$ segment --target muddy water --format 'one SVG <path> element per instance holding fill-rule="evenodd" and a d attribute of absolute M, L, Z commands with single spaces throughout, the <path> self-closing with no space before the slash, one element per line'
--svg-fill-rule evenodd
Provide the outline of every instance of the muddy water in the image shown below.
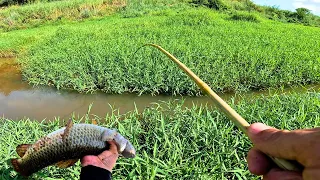
<path fill-rule="evenodd" d="M 90 113 L 102 117 L 111 113 L 114 109 L 118 110 L 121 115 L 135 109 L 135 107 L 140 111 L 154 103 L 158 103 L 161 101 L 167 101 L 177 99 L 184 99 L 184 107 L 191 107 L 193 103 L 198 105 L 203 104 L 213 105 L 212 101 L 206 96 L 201 97 L 161 96 L 156 96 L 144 95 L 140 96 L 133 94 L 111 95 L 100 92 L 93 94 L 81 94 L 71 91 L 58 91 L 52 88 L 45 87 L 41 88 L 33 88 L 26 83 L 22 81 L 21 73 L 18 65 L 14 61 L 14 59 L 0 59 L 0 116 L 11 119 L 17 119 L 28 118 L 37 120 L 41 120 L 45 119 L 49 120 L 55 117 L 59 117 L 63 119 L 67 119 L 73 115 L 78 116 L 82 116 L 86 114 L 91 103 L 92 107 Z M 228 100 L 232 98 L 238 100 L 241 98 L 251 99 L 260 96 L 261 94 L 268 95 L 271 93 L 269 92 L 252 92 L 240 95 L 228 94 L 219 94 L 223 99 Z M 291 88 L 281 92 L 283 93 L 292 92 L 305 92 L 311 89 L 319 90 L 320 86 L 310 86 L 306 88 Z"/>

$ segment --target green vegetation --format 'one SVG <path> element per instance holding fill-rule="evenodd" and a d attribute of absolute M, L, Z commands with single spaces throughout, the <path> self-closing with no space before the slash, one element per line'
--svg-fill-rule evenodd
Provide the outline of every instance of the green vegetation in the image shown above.
<path fill-rule="evenodd" d="M 146 43 L 156 43 L 169 51 L 187 65 L 216 91 L 244 91 L 263 88 L 315 83 L 320 81 L 320 54 L 318 50 L 320 39 L 320 28 L 314 28 L 280 23 L 272 24 L 267 21 L 258 23 L 242 21 L 230 21 L 229 16 L 219 14 L 208 9 L 199 8 L 195 9 L 185 9 L 178 11 L 168 10 L 163 14 L 133 18 L 120 18 L 116 16 L 109 17 L 99 21 L 91 21 L 58 29 L 52 37 L 37 44 L 31 48 L 26 56 L 20 60 L 23 66 L 24 79 L 35 85 L 53 85 L 60 89 L 68 88 L 83 92 L 91 92 L 99 89 L 108 93 L 117 93 L 130 92 L 160 94 L 179 94 L 194 95 L 200 93 L 198 87 L 166 57 L 153 48 L 143 48 L 133 56 L 133 54 L 140 46 Z"/>
<path fill-rule="evenodd" d="M 47 3 L 39 3 L 31 4 L 23 6 L 12 6 L 0 11 L 0 28 L 6 31 L 17 29 L 24 29 L 30 27 L 34 27 L 50 23 L 66 23 L 72 21 L 80 21 L 84 19 L 96 17 L 104 16 L 112 14 L 121 7 L 125 6 L 125 2 L 121 0 L 116 0 L 112 1 L 108 0 L 73 0 L 71 1 L 58 1 Z"/>
<path fill-rule="evenodd" d="M 89 19 L 79 23 L 64 22 L 23 30 L 18 30 L 0 33 L 0 56 L 11 56 L 20 53 L 24 76 L 26 80 L 35 85 L 52 85 L 60 89 L 68 88 L 75 89 L 80 92 L 91 92 L 99 90 L 109 93 L 121 93 L 125 92 L 179 94 L 195 95 L 200 93 L 196 85 L 181 72 L 165 57 L 155 50 L 146 47 L 133 56 L 133 52 L 140 46 L 146 43 L 157 43 L 172 53 L 193 70 L 206 82 L 217 91 L 223 92 L 230 91 L 243 91 L 301 84 L 318 83 L 320 79 L 319 66 L 319 34 L 320 29 L 316 28 L 278 23 L 260 17 L 258 13 L 253 13 L 237 11 L 230 14 L 222 14 L 203 7 L 196 8 L 185 2 L 176 0 L 166 1 L 159 0 L 155 1 L 128 2 L 124 9 L 114 15 L 96 19 Z M 32 4 L 21 7 L 11 7 L 2 12 L 11 12 L 10 8 L 21 9 L 21 12 L 42 12 L 45 8 L 52 9 L 48 15 L 61 7 L 72 8 L 81 7 L 81 3 L 104 3 L 108 1 L 100 1 L 88 0 L 83 2 L 75 1 Z M 39 24 L 47 22 L 46 18 L 41 16 Z M 30 8 L 40 6 L 44 8 L 40 10 Z M 32 23 L 26 23 L 26 27 L 32 27 Z"/>
<path fill-rule="evenodd" d="M 63 1 L 61 0 L 1 0 L 0 2 L 0 6 L 4 6 L 17 5 L 29 4 L 33 3 L 46 2 L 59 1 Z"/>
<path fill-rule="evenodd" d="M 236 12 L 232 14 L 230 18 L 230 19 L 234 20 L 247 21 L 255 22 L 259 22 L 259 20 L 257 16 L 255 14 L 243 12 Z"/>
<path fill-rule="evenodd" d="M 44 0 L 20 0 L 20 4 L 27 3 L 25 6 L 10 6 L 0 11 L 0 28 L 6 31 L 36 27 L 47 24 L 65 24 L 74 21 L 82 21 L 85 19 L 94 19 L 113 14 L 117 11 L 120 11 L 123 17 L 135 17 L 155 13 L 160 10 L 180 7 L 185 6 L 191 7 L 195 5 L 198 6 L 205 6 L 223 13 L 231 15 L 233 19 L 239 20 L 239 18 L 247 20 L 249 16 L 252 21 L 252 18 L 263 17 L 282 22 L 297 23 L 312 26 L 320 26 L 320 17 L 312 14 L 311 11 L 305 8 L 299 8 L 294 12 L 285 10 L 281 10 L 276 7 L 259 6 L 248 0 L 174 0 L 166 1 L 160 0 L 152 1 L 148 0 L 136 1 L 114 0 L 76 0 L 66 1 Z M 10 5 L 19 3 L 15 0 L 1 0 L 0 5 L 5 4 Z"/>
<path fill-rule="evenodd" d="M 281 10 L 275 7 L 266 7 L 265 10 L 266 17 L 270 18 L 268 19 L 277 20 L 282 22 L 297 23 L 302 23 L 300 24 L 315 26 L 320 27 L 320 17 L 312 14 L 309 9 L 304 8 L 300 8 L 296 9 L 296 12 L 293 12 L 285 10 Z"/>
<path fill-rule="evenodd" d="M 245 158 L 247 152 L 251 145 L 242 133 L 238 131 L 228 119 L 217 111 L 209 108 L 195 106 L 189 109 L 181 109 L 182 102 L 168 102 L 155 105 L 146 109 L 139 115 L 136 111 L 122 116 L 114 114 L 98 121 L 106 121 L 104 125 L 118 129 L 120 133 L 128 137 L 137 149 L 138 157 L 134 159 L 121 159 L 116 167 L 113 175 L 114 179 L 156 179 L 161 178 L 172 179 L 259 179 L 248 172 Z M 320 126 L 320 95 L 315 93 L 300 95 L 296 94 L 288 96 L 274 96 L 268 99 L 263 98 L 250 102 L 241 102 L 237 105 L 233 105 L 238 112 L 251 122 L 263 122 L 274 127 L 292 129 Z M 0 118 L 0 158 L 0 173 L 1 179 L 20 178 L 6 162 L 10 158 L 18 157 L 14 149 L 19 143 L 31 143 L 48 133 L 64 126 L 58 119 L 49 123 L 41 123 L 29 120 L 13 121 Z M 75 167 L 64 169 L 59 169 L 55 167 L 50 167 L 35 174 L 32 178 L 39 179 L 52 178 L 77 179 L 80 172 L 80 167 L 78 163 Z M 82 121 L 91 122 L 88 114 Z"/>
<path fill-rule="evenodd" d="M 18 54 L 22 54 L 28 50 L 30 46 L 41 41 L 54 34 L 57 27 L 53 26 L 44 26 L 42 27 L 29 29 L 21 30 L 17 30 L 9 32 L 6 32 L 0 33 L 0 57 L 4 57 L 17 56 Z"/>
<path fill-rule="evenodd" d="M 134 53 L 140 46 L 146 43 L 159 44 L 174 55 L 189 67 L 216 91 L 221 92 L 257 90 L 274 87 L 320 83 L 320 73 L 319 28 L 287 23 L 282 22 L 292 22 L 316 26 L 318 18 L 305 9 L 299 9 L 295 12 L 280 11 L 276 8 L 257 6 L 250 1 L 216 0 L 209 1 L 165 0 L 118 1 L 96 0 L 72 0 L 27 4 L 23 6 L 11 6 L 0 11 L 0 56 L 17 56 L 22 68 L 24 79 L 34 85 L 50 85 L 62 89 L 74 89 L 80 92 L 92 92 L 99 90 L 109 93 L 133 92 L 138 93 L 199 95 L 200 91 L 196 85 L 166 57 L 155 49 L 145 47 Z M 158 179 L 162 178 L 171 179 L 259 179 L 248 172 L 245 160 L 246 154 L 251 145 L 247 139 L 219 112 L 208 107 L 193 107 L 189 109 L 182 108 L 182 102 L 166 102 L 146 109 L 140 114 L 136 111 L 123 115 L 113 114 L 101 119 L 102 125 L 115 128 L 130 139 L 137 149 L 138 157 L 134 159 L 121 159 L 114 172 L 114 179 Z M 319 93 L 284 95 L 258 99 L 253 101 L 243 101 L 231 105 L 249 122 L 263 122 L 279 128 L 293 129 L 320 126 L 320 98 Z M 21 179 L 7 163 L 8 158 L 16 157 L 15 146 L 22 143 L 31 143 L 42 136 L 63 126 L 59 119 L 49 122 L 38 122 L 27 119 L 16 121 L 0 118 L 0 179 Z M 79 165 L 64 170 L 50 167 L 34 175 L 36 179 L 56 178 L 77 179 L 81 170 Z M 90 122 L 90 115 L 77 120 Z"/>
<path fill-rule="evenodd" d="M 194 0 L 191 2 L 197 5 L 201 5 L 220 11 L 227 13 L 238 13 L 239 11 L 253 13 L 251 12 L 257 13 L 264 17 L 274 20 L 283 22 L 303 24 L 309 26 L 316 26 L 320 27 L 320 17 L 312 14 L 310 10 L 305 8 L 297 8 L 295 13 L 291 11 L 285 10 L 281 10 L 274 6 L 270 7 L 271 6 L 260 6 L 255 4 L 249 0 Z"/>

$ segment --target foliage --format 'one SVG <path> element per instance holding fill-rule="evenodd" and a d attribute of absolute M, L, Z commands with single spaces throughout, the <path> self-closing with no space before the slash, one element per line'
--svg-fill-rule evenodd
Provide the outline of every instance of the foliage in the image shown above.
<path fill-rule="evenodd" d="M 309 9 L 304 8 L 300 8 L 296 9 L 296 12 L 292 12 L 287 10 L 281 10 L 274 6 L 270 7 L 266 6 L 265 8 L 264 6 L 264 13 L 267 18 L 274 20 L 278 20 L 282 22 L 296 23 L 300 23 L 306 25 L 312 26 L 316 26 L 320 27 L 320 17 L 312 14 Z"/>
<path fill-rule="evenodd" d="M 1 0 L 0 3 L 0 7 L 3 6 L 17 5 L 17 4 L 21 5 L 26 4 L 37 3 L 42 2 L 42 3 L 46 2 L 59 1 L 63 1 L 61 0 Z"/>
<path fill-rule="evenodd" d="M 200 93 L 198 87 L 166 57 L 156 50 L 149 48 L 143 48 L 134 55 L 133 54 L 140 46 L 146 43 L 156 43 L 169 51 L 187 65 L 216 91 L 224 92 L 231 91 L 244 91 L 263 88 L 315 83 L 320 81 L 319 60 L 320 55 L 318 51 L 319 29 L 280 24 L 271 24 L 267 22 L 255 23 L 242 21 L 238 22 L 225 20 L 218 14 L 206 9 L 199 9 L 173 13 L 162 16 L 148 16 L 129 19 L 125 18 L 111 17 L 95 22 L 90 21 L 76 25 L 65 26 L 59 29 L 52 38 L 44 39 L 30 50 L 26 57 L 19 59 L 23 66 L 24 79 L 35 85 L 52 85 L 58 88 L 68 88 L 83 92 L 91 92 L 99 90 L 109 93 L 119 93 L 128 92 L 162 94 L 178 94 L 195 95 Z"/>
<path fill-rule="evenodd" d="M 166 1 L 162 0 L 135 0 L 131 1 L 121 0 L 88 0 L 82 1 L 78 0 L 62 1 L 51 2 L 51 0 L 32 0 L 27 5 L 21 6 L 13 6 L 3 9 L 0 13 L 0 28 L 6 31 L 34 27 L 46 24 L 61 24 L 73 21 L 80 21 L 84 19 L 92 19 L 98 17 L 103 17 L 112 14 L 116 11 L 120 12 L 121 16 L 126 18 L 141 17 L 146 15 L 165 14 L 171 9 L 186 9 L 190 8 L 190 3 L 199 6 L 205 6 L 209 8 L 214 9 L 220 12 L 231 14 L 232 18 L 237 18 L 237 14 L 241 14 L 241 18 L 243 18 L 243 12 L 236 12 L 239 11 L 244 11 L 257 14 L 254 16 L 266 17 L 270 19 L 283 22 L 296 23 L 313 26 L 320 26 L 320 17 L 314 15 L 307 9 L 298 7 L 297 12 L 293 12 L 285 10 L 280 10 L 276 7 L 260 6 L 255 4 L 250 0 L 170 0 Z"/>
<path fill-rule="evenodd" d="M 0 12 L 0 28 L 6 31 L 18 29 L 24 29 L 30 27 L 34 27 L 42 25 L 49 23 L 56 23 L 66 21 L 80 21 L 87 18 L 98 17 L 104 16 L 112 14 L 119 9 L 126 5 L 124 0 L 73 0 L 71 1 L 59 1 L 48 3 L 40 3 L 30 4 L 23 6 L 12 6 L 1 11 Z"/>
<path fill-rule="evenodd" d="M 254 14 L 245 12 L 241 12 L 237 11 L 231 15 L 230 19 L 233 20 L 249 21 L 254 22 L 259 22 L 259 21 L 258 17 Z"/>
<path fill-rule="evenodd" d="M 243 19 L 244 15 L 240 12 L 236 12 L 239 11 L 255 12 L 260 13 L 260 16 L 263 16 L 273 20 L 284 22 L 295 23 L 301 23 L 305 25 L 316 26 L 320 26 L 320 17 L 312 14 L 311 11 L 305 8 L 300 8 L 296 9 L 296 12 L 292 12 L 287 10 L 281 10 L 274 6 L 270 7 L 271 6 L 260 6 L 255 4 L 250 0 L 193 0 L 192 3 L 197 5 L 201 5 L 220 11 L 231 12 L 235 12 L 241 14 L 239 17 L 233 13 L 231 18 L 239 20 L 239 19 Z M 244 18 L 247 19 L 249 18 Z"/>
<path fill-rule="evenodd" d="M 192 3 L 198 5 L 202 5 L 210 8 L 213 9 L 221 11 L 230 10 L 249 11 L 261 11 L 260 7 L 249 0 L 193 0 Z"/>
<path fill-rule="evenodd" d="M 106 11 L 99 15 L 95 13 L 102 1 L 88 0 L 29 4 L 24 6 L 13 6 L 0 11 L 2 27 L 13 31 L 0 33 L 0 53 L 21 54 L 19 61 L 23 67 L 24 79 L 34 85 L 52 85 L 58 88 L 66 88 L 75 89 L 81 92 L 91 92 L 99 90 L 109 93 L 133 92 L 159 94 L 180 94 L 195 95 L 200 93 L 198 87 L 166 57 L 155 49 L 145 48 L 133 54 L 144 43 L 157 43 L 173 54 L 189 67 L 216 91 L 242 91 L 320 82 L 319 28 L 305 27 L 262 20 L 258 23 L 246 22 L 261 18 L 257 12 L 279 21 L 301 23 L 307 22 L 312 25 L 316 18 L 306 10 L 300 9 L 296 12 L 284 11 L 273 8 L 256 6 L 251 1 L 237 0 L 232 1 L 220 0 L 196 1 L 203 5 L 221 10 L 226 13 L 219 13 L 203 7 L 195 8 L 186 4 L 185 0 L 144 0 L 128 2 L 118 13 L 112 16 L 75 23 L 68 21 L 63 24 L 63 19 L 80 20 L 97 16 L 102 17 Z M 189 109 L 182 108 L 182 102 L 166 102 L 147 108 L 141 114 L 136 111 L 124 115 L 112 114 L 99 120 L 106 126 L 114 128 L 131 140 L 137 149 L 138 157 L 134 159 L 120 159 L 115 171 L 113 179 L 260 179 L 250 174 L 247 168 L 245 157 L 250 145 L 249 141 L 234 127 L 230 121 L 215 109 L 195 106 Z M 242 101 L 231 105 L 250 123 L 258 121 L 279 128 L 293 129 L 320 126 L 320 97 L 319 93 L 276 96 L 250 101 Z M 16 157 L 15 148 L 20 143 L 32 143 L 46 134 L 65 125 L 58 118 L 50 122 L 38 122 L 27 119 L 16 121 L 0 118 L 0 179 L 21 179 L 7 162 L 11 158 Z M 33 179 L 78 179 L 80 171 L 79 162 L 76 166 L 66 169 L 59 169 L 53 166 L 33 175 Z M 50 18 L 53 13 L 59 12 L 64 13 L 62 20 Z M 242 21 L 230 21 L 229 12 L 236 19 Z M 90 122 L 89 115 L 84 117 L 83 121 Z M 14 22 L 12 26 L 2 26 L 9 23 Z M 82 3 L 90 4 L 83 8 Z"/>
<path fill-rule="evenodd" d="M 182 108 L 182 101 L 156 104 L 139 114 L 135 111 L 122 116 L 114 114 L 101 119 L 97 117 L 101 125 L 112 128 L 116 128 L 119 132 L 129 138 L 136 148 L 138 156 L 134 159 L 126 159 L 120 158 L 113 172 L 113 179 L 157 179 L 161 178 L 170 179 L 240 179 L 259 179 L 248 172 L 245 157 L 251 145 L 247 138 L 223 115 L 215 109 L 194 106 L 189 109 Z M 238 105 L 232 104 L 239 113 L 251 123 L 261 121 L 271 126 L 283 129 L 292 129 L 316 127 L 320 125 L 320 95 L 315 93 L 301 94 L 275 96 L 268 98 L 261 98 L 254 101 L 241 101 Z M 10 158 L 16 158 L 15 148 L 18 144 L 27 143 L 33 143 L 42 136 L 64 126 L 61 120 L 57 119 L 53 121 L 40 123 L 36 121 L 27 120 L 14 121 L 0 118 L 0 160 L 0 173 L 1 179 L 17 179 L 21 178 L 7 163 Z M 78 179 L 80 171 L 79 163 L 69 169 L 59 169 L 54 166 L 49 167 L 33 175 L 32 179 Z M 90 116 L 88 115 L 82 118 L 82 122 L 90 123 Z"/>
<path fill-rule="evenodd" d="M 197 4 L 203 5 L 216 10 L 227 10 L 228 8 L 223 2 L 222 0 L 193 0 L 192 3 Z"/>
<path fill-rule="evenodd" d="M 168 12 L 169 14 L 171 10 L 180 10 L 189 9 L 190 7 L 186 2 L 190 0 L 134 0 L 132 1 L 127 1 L 127 5 L 120 11 L 121 17 L 128 18 L 140 17 L 144 16 L 153 15 L 167 15 Z"/>

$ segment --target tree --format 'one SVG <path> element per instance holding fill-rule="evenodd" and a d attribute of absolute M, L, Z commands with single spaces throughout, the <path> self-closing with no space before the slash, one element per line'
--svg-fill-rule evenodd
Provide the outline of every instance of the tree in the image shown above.
<path fill-rule="evenodd" d="M 297 16 L 299 20 L 303 21 L 307 20 L 309 16 L 311 13 L 311 11 L 309 9 L 305 8 L 297 8 L 296 10 Z"/>

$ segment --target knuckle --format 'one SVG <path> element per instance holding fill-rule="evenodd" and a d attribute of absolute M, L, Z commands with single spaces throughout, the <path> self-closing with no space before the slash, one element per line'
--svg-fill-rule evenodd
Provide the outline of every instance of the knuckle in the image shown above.
<path fill-rule="evenodd" d="M 278 130 L 271 129 L 263 131 L 262 131 L 260 135 L 261 139 L 260 137 L 261 141 L 265 142 L 267 141 L 271 141 L 273 142 L 279 140 L 279 139 L 283 134 L 287 132 L 288 131 Z"/>

